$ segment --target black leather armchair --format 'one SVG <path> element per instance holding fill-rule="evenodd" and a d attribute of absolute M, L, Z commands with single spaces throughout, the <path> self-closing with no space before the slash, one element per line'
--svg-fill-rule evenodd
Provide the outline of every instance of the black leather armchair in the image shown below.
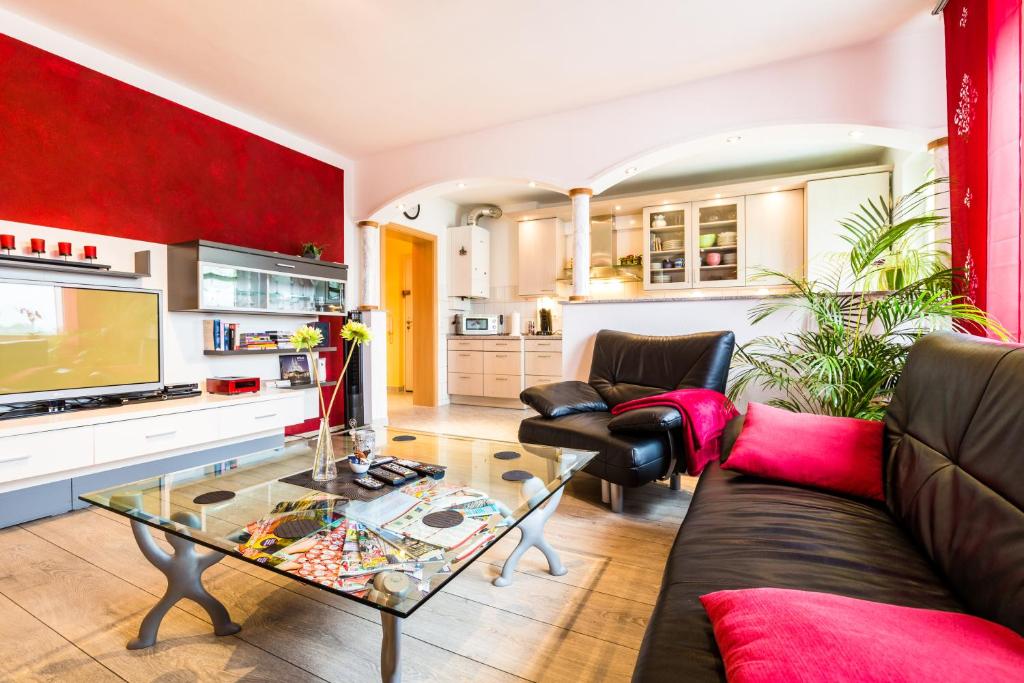
<path fill-rule="evenodd" d="M 610 414 L 610 408 L 625 401 L 684 388 L 706 388 L 724 392 L 735 341 L 733 332 L 710 332 L 690 335 L 661 337 L 637 335 L 620 331 L 602 330 L 597 334 L 588 382 L 570 381 L 534 386 L 522 392 L 520 399 L 541 415 L 521 421 L 518 436 L 522 442 L 599 451 L 599 455 L 585 469 L 603 480 L 603 496 L 616 512 L 621 511 L 623 486 L 636 487 L 669 475 L 673 475 L 673 489 L 677 487 L 682 443 L 673 435 L 680 422 L 679 414 L 675 409 L 656 407 L 627 412 L 615 417 Z"/>

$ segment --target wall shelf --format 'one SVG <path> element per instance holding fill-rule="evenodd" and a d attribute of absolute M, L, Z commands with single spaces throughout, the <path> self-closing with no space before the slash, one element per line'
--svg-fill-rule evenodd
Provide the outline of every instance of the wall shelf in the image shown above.
<path fill-rule="evenodd" d="M 135 272 L 109 270 L 110 266 L 105 266 L 80 262 L 70 262 L 57 259 L 40 258 L 18 255 L 0 255 L 0 267 L 17 268 L 51 272 L 72 273 L 95 276 L 124 279 L 140 279 L 151 275 L 150 262 L 151 253 L 147 250 L 135 253 Z"/>
<path fill-rule="evenodd" d="M 204 355 L 211 356 L 229 356 L 252 355 L 277 354 L 297 354 L 306 352 L 293 349 L 279 349 L 256 349 L 248 350 L 244 349 L 226 350 L 204 350 Z M 337 347 L 333 346 L 315 348 L 315 352 L 330 352 L 337 351 Z"/>

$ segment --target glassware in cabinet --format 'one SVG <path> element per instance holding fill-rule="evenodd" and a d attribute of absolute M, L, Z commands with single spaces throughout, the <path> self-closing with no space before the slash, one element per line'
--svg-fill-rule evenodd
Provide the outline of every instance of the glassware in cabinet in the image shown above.
<path fill-rule="evenodd" d="M 692 286 L 689 275 L 690 261 L 689 255 L 690 249 L 688 244 L 692 211 L 689 203 L 644 208 L 643 212 L 644 280 L 643 284 L 645 289 L 678 289 Z"/>
<path fill-rule="evenodd" d="M 694 285 L 700 287 L 729 286 L 741 286 L 745 284 L 744 263 L 744 197 L 709 200 L 694 203 L 692 210 L 695 223 L 693 252 L 695 256 L 693 265 Z"/>

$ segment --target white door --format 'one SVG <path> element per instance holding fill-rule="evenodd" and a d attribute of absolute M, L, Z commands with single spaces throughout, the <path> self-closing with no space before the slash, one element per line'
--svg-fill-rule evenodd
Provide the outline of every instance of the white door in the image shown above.
<path fill-rule="evenodd" d="M 799 278 L 804 275 L 803 252 L 804 226 L 804 193 L 802 189 L 747 195 L 745 201 L 746 224 L 745 229 L 746 285 L 751 286 L 782 284 L 786 281 L 778 277 L 756 277 L 760 269 L 768 269 Z"/>

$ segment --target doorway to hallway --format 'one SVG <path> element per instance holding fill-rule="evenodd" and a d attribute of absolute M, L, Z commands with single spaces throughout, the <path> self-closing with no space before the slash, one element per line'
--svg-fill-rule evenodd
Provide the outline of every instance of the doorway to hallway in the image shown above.
<path fill-rule="evenodd" d="M 381 282 L 382 300 L 387 316 L 387 383 L 388 391 L 412 396 L 412 404 L 422 406 L 437 406 L 437 292 L 436 237 L 395 223 L 383 225 Z"/>

